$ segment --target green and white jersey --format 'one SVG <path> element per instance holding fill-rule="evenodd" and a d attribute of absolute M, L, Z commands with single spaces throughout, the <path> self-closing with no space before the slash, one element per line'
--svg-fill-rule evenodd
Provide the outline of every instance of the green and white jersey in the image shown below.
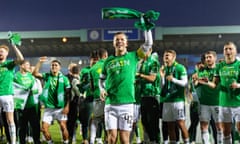
<path fill-rule="evenodd" d="M 106 79 L 106 90 L 108 94 L 105 101 L 106 104 L 123 104 L 134 103 L 135 101 L 135 92 L 134 87 L 136 70 L 136 66 L 138 61 L 138 57 L 136 52 L 129 52 L 124 55 L 120 56 L 112 56 L 108 57 L 104 63 L 102 74 Z"/>
<path fill-rule="evenodd" d="M 240 89 L 232 89 L 230 86 L 234 81 L 238 83 L 240 83 L 240 61 L 236 60 L 236 61 L 230 64 L 228 64 L 224 61 L 222 62 L 217 65 L 216 73 L 215 77 L 216 76 L 220 78 L 220 106 L 231 107 L 239 107 L 240 105 Z"/>
<path fill-rule="evenodd" d="M 174 102 L 185 101 L 185 87 L 183 87 L 173 83 L 174 82 L 170 82 L 166 80 L 165 81 L 166 88 L 171 92 L 167 94 L 169 95 L 165 97 L 162 98 L 163 102 Z M 184 76 L 187 76 L 187 72 L 185 66 L 176 62 L 174 62 L 172 66 L 169 67 L 167 66 L 164 68 L 165 76 L 172 75 L 173 75 L 173 77 L 179 80 Z"/>
<path fill-rule="evenodd" d="M 156 97 L 157 100 L 160 101 L 160 75 L 159 71 L 160 67 L 159 61 L 151 56 L 151 57 L 148 58 L 141 63 L 141 61 L 139 62 L 138 67 L 138 73 L 147 75 L 154 74 L 156 75 L 156 78 L 154 82 L 146 81 L 148 80 L 138 77 L 136 79 L 135 88 L 136 92 L 135 90 L 136 103 L 139 104 L 141 99 L 141 97 L 146 96 L 151 96 Z"/>
<path fill-rule="evenodd" d="M 17 71 L 14 77 L 14 82 L 18 83 L 19 84 L 24 87 L 25 87 L 26 90 L 30 90 L 32 87 L 34 83 L 34 78 L 32 74 L 28 72 L 26 74 L 22 74 L 19 70 L 18 73 Z"/>
<path fill-rule="evenodd" d="M 15 74 L 14 78 L 14 82 L 15 82 L 20 85 L 24 87 L 24 89 L 25 89 L 30 91 L 32 88 L 35 82 L 35 77 L 29 72 L 25 74 L 23 74 L 19 71 Z M 32 94 L 28 96 L 26 105 L 24 106 L 28 108 L 35 106 L 33 94 L 31 93 Z"/>
<path fill-rule="evenodd" d="M 219 105 L 219 94 L 220 88 L 218 85 L 216 88 L 212 88 L 206 85 L 199 84 L 197 89 L 197 93 L 199 97 L 200 103 L 201 104 L 206 105 L 215 106 Z M 206 78 L 210 81 L 212 81 L 216 70 L 216 68 L 210 68 L 206 67 L 203 69 L 198 71 L 198 78 Z"/>
<path fill-rule="evenodd" d="M 95 64 L 92 66 L 89 73 L 90 73 L 91 85 L 91 89 L 93 93 L 94 99 L 98 99 L 100 98 L 100 94 L 99 81 L 100 75 L 102 72 L 103 65 L 105 60 L 103 59 L 100 60 Z"/>
<path fill-rule="evenodd" d="M 5 62 L 1 63 L 0 64 L 0 96 L 9 95 L 13 95 L 14 91 L 13 93 L 13 86 L 14 70 L 15 64 L 13 60 L 6 60 Z"/>
<path fill-rule="evenodd" d="M 65 105 L 66 104 L 65 89 L 70 88 L 70 83 L 67 77 L 60 73 L 60 74 L 57 75 L 59 76 L 55 76 L 49 73 L 43 73 L 43 78 L 44 82 L 45 82 L 42 96 L 46 97 L 44 103 L 46 108 L 63 108 Z"/>

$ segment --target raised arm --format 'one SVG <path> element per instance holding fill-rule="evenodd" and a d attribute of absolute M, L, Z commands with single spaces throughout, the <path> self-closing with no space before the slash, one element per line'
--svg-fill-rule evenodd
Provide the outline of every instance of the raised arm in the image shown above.
<path fill-rule="evenodd" d="M 42 78 L 42 75 L 39 71 L 41 67 L 43 62 L 47 61 L 47 57 L 45 55 L 44 57 L 40 57 L 38 63 L 36 65 L 34 71 L 33 69 L 33 74 L 35 77 Z"/>
<path fill-rule="evenodd" d="M 12 45 L 13 47 L 13 49 L 16 55 L 16 59 L 14 60 L 15 64 L 20 64 L 24 59 L 24 58 L 21 52 L 16 45 Z"/>
<path fill-rule="evenodd" d="M 153 41 L 152 34 L 151 30 L 147 30 L 145 32 L 144 30 L 145 43 L 141 46 L 141 50 L 142 48 L 143 52 L 147 53 L 145 52 L 148 52 L 151 47 L 152 49 Z"/>
<path fill-rule="evenodd" d="M 139 58 L 145 58 L 145 57 L 149 51 L 152 47 L 153 43 L 152 33 L 151 30 L 146 30 L 144 31 L 145 43 L 141 45 L 139 49 L 137 50 L 137 54 Z"/>

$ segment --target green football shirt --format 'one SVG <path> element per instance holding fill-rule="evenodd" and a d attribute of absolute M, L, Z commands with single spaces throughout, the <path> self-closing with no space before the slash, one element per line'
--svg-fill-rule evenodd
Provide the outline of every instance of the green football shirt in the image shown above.
<path fill-rule="evenodd" d="M 67 77 L 61 74 L 61 76 L 59 76 L 60 74 L 57 76 L 55 76 L 49 73 L 43 73 L 43 76 L 44 82 L 49 82 L 48 93 L 47 98 L 47 102 L 46 100 L 45 106 L 48 108 L 61 108 L 58 105 L 60 99 L 57 97 L 59 96 L 58 93 L 64 93 L 66 88 L 70 88 L 70 83 Z M 64 103 L 66 103 L 66 99 L 64 99 Z M 45 87 L 44 87 L 45 90 L 47 88 Z M 44 85 L 46 86 L 46 84 Z"/>
<path fill-rule="evenodd" d="M 19 71 L 17 72 L 16 73 L 14 77 L 14 82 L 15 82 L 21 85 L 22 86 L 26 87 L 24 88 L 30 90 L 34 83 L 34 78 L 31 73 L 27 72 L 29 73 L 23 74 Z"/>
<path fill-rule="evenodd" d="M 9 95 L 13 95 L 14 91 L 13 93 L 13 86 L 14 70 L 15 64 L 13 60 L 6 60 L 6 61 L 0 64 L 0 96 Z"/>
<path fill-rule="evenodd" d="M 219 105 L 219 93 L 220 89 L 219 89 L 220 87 L 218 86 L 215 88 L 214 89 L 209 87 L 210 86 L 204 85 L 199 84 L 198 88 L 199 89 L 197 90 L 201 92 L 198 92 L 199 97 L 200 103 L 201 104 L 213 106 L 215 106 Z M 214 76 L 215 70 L 217 69 L 213 68 L 209 68 L 205 67 L 204 69 L 198 71 L 198 77 L 201 78 L 206 78 L 210 81 L 212 81 Z"/>
<path fill-rule="evenodd" d="M 240 89 L 234 89 L 229 86 L 234 82 L 240 83 L 240 61 L 236 60 L 236 61 L 230 64 L 228 64 L 224 61 L 218 64 L 217 67 L 216 72 L 216 76 L 220 78 L 220 106 L 231 107 L 239 107 L 240 105 Z"/>
<path fill-rule="evenodd" d="M 157 100 L 160 101 L 160 75 L 159 71 L 160 67 L 159 61 L 151 56 L 146 59 L 146 60 L 139 64 L 138 72 L 142 74 L 148 75 L 153 74 L 157 75 L 156 76 L 156 78 L 154 82 L 150 82 L 145 79 L 138 77 L 136 79 L 135 87 L 136 90 L 135 95 L 136 99 L 136 103 L 140 103 L 140 101 L 141 97 L 146 96 L 151 96 L 156 97 Z"/>
<path fill-rule="evenodd" d="M 185 87 L 180 86 L 173 83 L 174 82 L 168 82 L 166 79 L 165 82 L 168 86 L 167 87 L 170 91 L 169 95 L 165 97 L 163 97 L 163 102 L 175 102 L 184 101 L 185 99 Z M 187 72 L 185 66 L 176 62 L 174 62 L 172 66 L 168 67 L 167 65 L 164 69 L 166 77 L 167 76 L 172 74 L 174 78 L 178 79 L 180 80 L 182 76 L 187 76 Z"/>
<path fill-rule="evenodd" d="M 134 86 L 136 70 L 136 66 L 138 61 L 138 57 L 136 52 L 129 52 L 124 55 L 120 56 L 109 56 L 104 63 L 102 74 L 106 77 L 106 90 L 108 94 L 105 101 L 106 104 L 123 104 L 134 103 L 135 101 L 135 93 Z"/>
<path fill-rule="evenodd" d="M 86 97 L 93 96 L 93 93 L 90 88 L 90 71 L 91 67 L 89 66 L 85 66 L 87 67 L 82 68 L 80 72 L 80 83 L 79 88 L 80 92 L 86 95 Z"/>
<path fill-rule="evenodd" d="M 93 92 L 94 99 L 98 99 L 100 98 L 100 94 L 99 81 L 100 75 L 102 72 L 103 65 L 105 60 L 103 59 L 100 60 L 95 64 L 92 66 L 89 73 L 90 73 L 91 85 L 91 89 Z"/>

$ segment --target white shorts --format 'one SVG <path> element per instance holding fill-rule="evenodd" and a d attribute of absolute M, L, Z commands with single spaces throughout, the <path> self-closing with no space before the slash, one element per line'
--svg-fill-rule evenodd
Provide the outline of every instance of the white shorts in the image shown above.
<path fill-rule="evenodd" d="M 14 112 L 14 104 L 13 95 L 3 95 L 5 96 L 0 96 L 0 107 L 2 107 L 4 112 Z"/>
<path fill-rule="evenodd" d="M 184 102 L 164 102 L 163 105 L 163 109 L 162 120 L 165 121 L 169 122 L 179 120 L 185 120 L 186 116 L 185 115 L 185 107 Z"/>
<path fill-rule="evenodd" d="M 140 118 L 140 104 L 134 104 L 134 114 L 133 121 L 134 123 L 138 122 L 138 121 Z"/>
<path fill-rule="evenodd" d="M 105 115 L 104 113 L 105 118 L 105 122 L 106 130 L 112 130 L 114 129 L 130 131 L 132 130 L 133 120 L 133 111 L 134 104 L 123 104 L 119 105 L 105 105 L 105 110 L 104 108 Z"/>
<path fill-rule="evenodd" d="M 220 111 L 219 114 L 219 121 L 222 122 L 233 122 L 233 118 L 236 122 L 240 122 L 240 107 L 220 107 L 219 110 Z"/>
<path fill-rule="evenodd" d="M 46 108 L 45 108 L 43 116 L 42 121 L 47 123 L 50 124 L 51 124 L 53 120 L 64 121 L 68 120 L 67 119 L 67 115 L 63 114 L 62 113 L 63 108 L 58 109 Z"/>
<path fill-rule="evenodd" d="M 215 122 L 219 122 L 219 108 L 220 110 L 219 106 L 212 106 L 204 105 L 200 105 L 200 112 L 199 117 L 200 121 L 209 122 L 212 116 L 212 118 L 213 118 Z"/>
<path fill-rule="evenodd" d="M 104 116 L 104 110 L 105 102 L 100 100 L 101 99 L 97 100 L 94 100 L 93 103 L 93 116 L 95 117 L 99 117 Z"/>

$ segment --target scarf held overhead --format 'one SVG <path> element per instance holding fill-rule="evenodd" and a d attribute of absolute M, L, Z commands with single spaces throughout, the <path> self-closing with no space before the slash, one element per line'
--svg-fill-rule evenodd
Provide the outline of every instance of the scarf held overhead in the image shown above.
<path fill-rule="evenodd" d="M 145 13 L 143 13 L 133 9 L 117 7 L 111 7 L 109 8 L 103 8 L 102 11 L 102 19 L 137 19 L 139 20 L 135 22 L 134 26 L 139 29 L 144 30 L 149 30 L 154 28 L 155 26 L 156 25 L 152 22 L 150 21 L 155 21 L 159 19 L 160 13 L 158 12 L 153 11 L 155 10 L 150 10 Z"/>

